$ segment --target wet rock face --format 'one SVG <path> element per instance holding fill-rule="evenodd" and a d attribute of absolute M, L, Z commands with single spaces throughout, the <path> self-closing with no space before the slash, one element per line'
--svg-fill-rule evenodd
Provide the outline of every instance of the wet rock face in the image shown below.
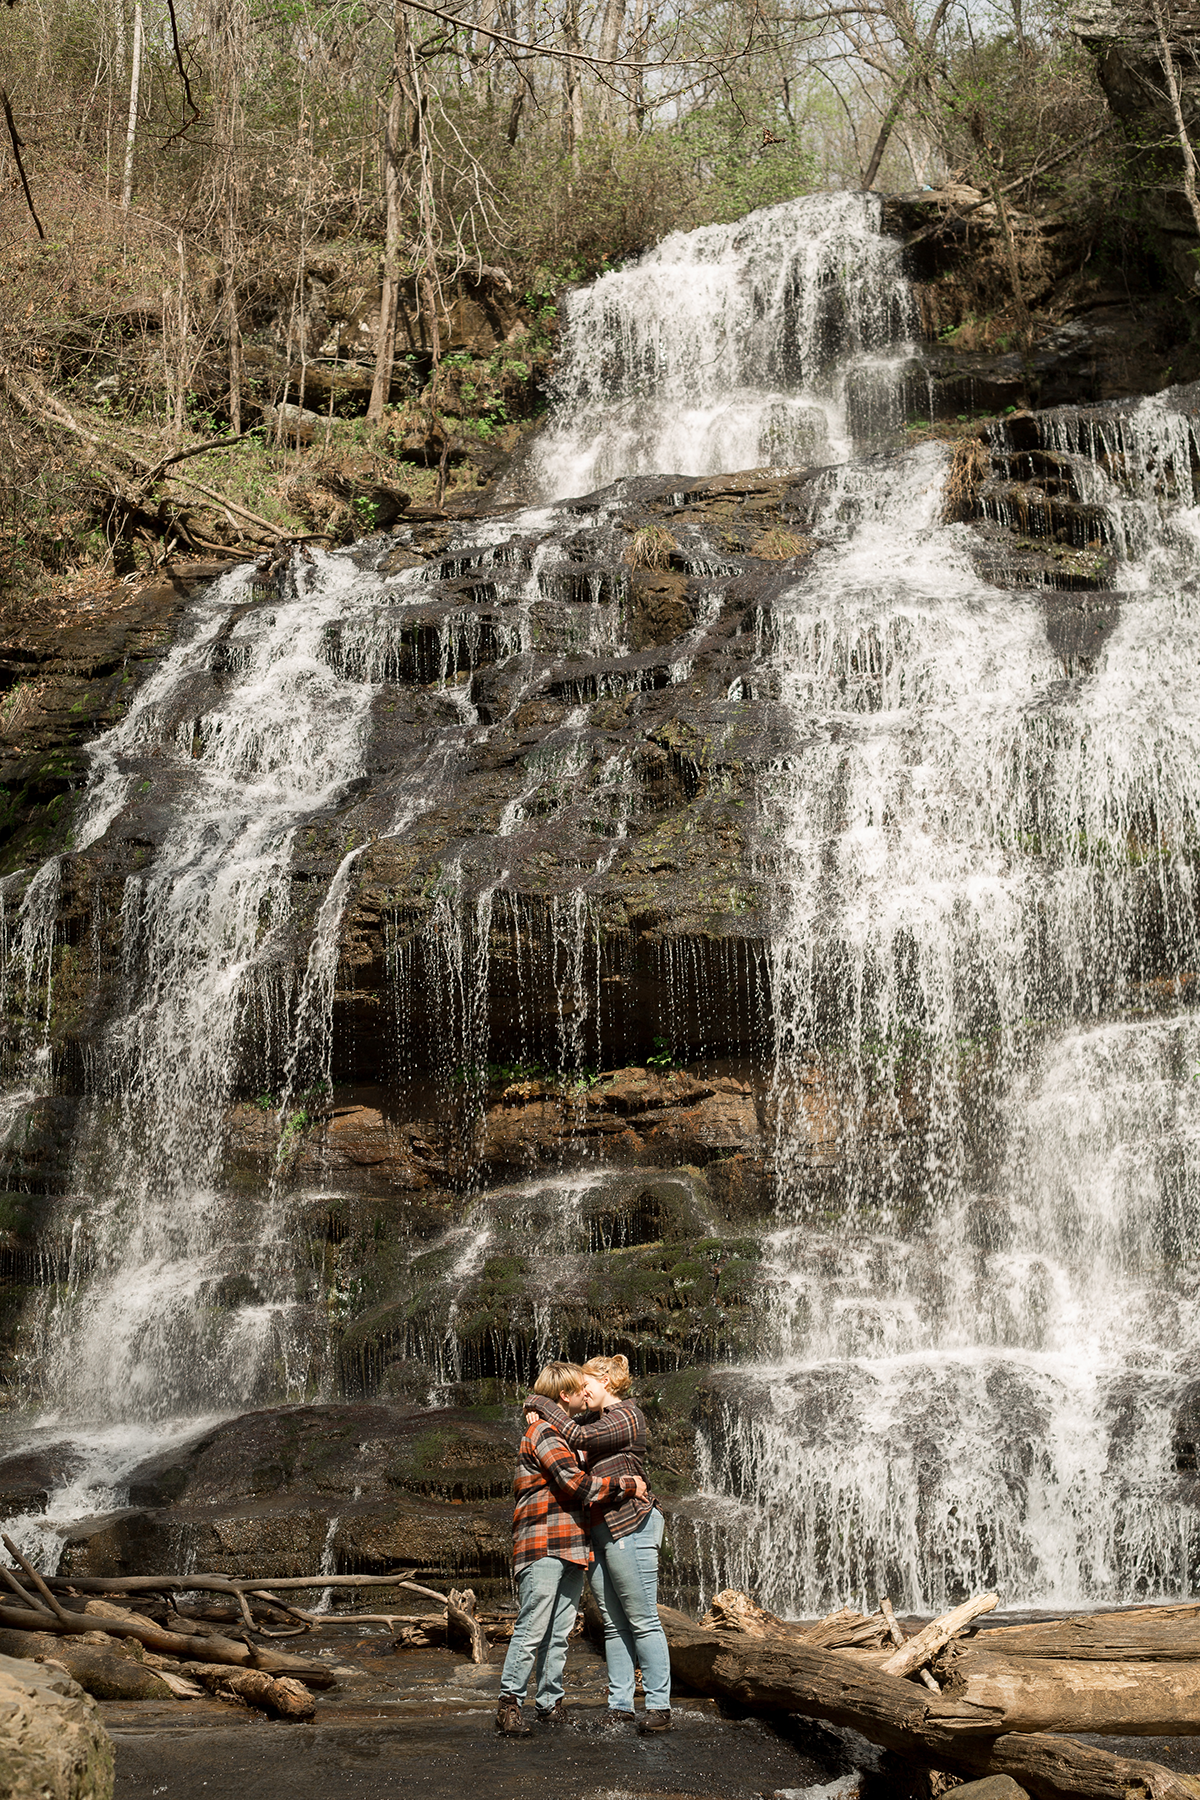
<path fill-rule="evenodd" d="M 493 1402 L 453 1407 L 346 1402 L 263 1410 L 229 1421 L 145 1462 L 129 1475 L 128 1507 L 64 1530 L 61 1572 L 105 1576 L 184 1567 L 188 1558 L 212 1573 L 263 1579 L 346 1572 L 398 1572 L 422 1580 L 472 1582 L 480 1593 L 508 1597 L 510 1590 L 512 1483 L 521 1423 L 516 1407 Z M 652 1428 L 649 1480 L 670 1513 L 674 1496 L 692 1485 L 698 1369 L 642 1385 L 638 1396 Z M 139 1668 L 115 1669 L 112 1641 L 103 1667 L 82 1664 L 77 1678 L 93 1693 L 93 1680 L 113 1688 L 100 1697 L 138 1697 Z M 37 1655 L 40 1642 L 26 1633 L 20 1635 L 24 1654 Z M 82 1653 L 96 1659 L 96 1647 L 83 1644 Z M 12 1648 L 0 1633 L 0 1656 Z"/>
<path fill-rule="evenodd" d="M 109 1576 L 138 1569 L 180 1568 L 189 1556 L 209 1571 L 239 1576 L 296 1576 L 320 1571 L 406 1569 L 432 1577 L 506 1582 L 511 1543 L 511 1487 L 519 1429 L 511 1406 L 469 1410 L 376 1404 L 332 1404 L 248 1413 L 144 1463 L 128 1476 L 128 1507 L 65 1533 L 62 1569 Z"/>
<path fill-rule="evenodd" d="M 105 599 L 94 616 L 22 628 L 0 651 L 0 873 L 37 861 L 58 846 L 76 794 L 87 775 L 86 742 L 118 720 L 141 680 L 157 665 L 193 589 L 229 564 L 193 563 L 141 587 L 134 595 L 120 589 Z"/>
<path fill-rule="evenodd" d="M 984 192 L 961 183 L 940 190 L 888 196 L 884 202 L 885 229 L 906 242 L 906 271 L 913 283 L 925 344 L 912 369 L 905 398 L 908 418 L 953 419 L 1022 408 L 1089 404 L 1159 391 L 1174 381 L 1197 374 L 1190 322 L 1176 297 L 1165 294 L 1161 262 L 1163 234 L 1153 222 L 1140 253 L 1131 253 L 1121 266 L 1105 266 L 1095 254 L 1095 229 L 1060 206 L 1042 202 L 1027 210 L 1009 200 L 1009 217 L 1022 288 L 1032 317 L 1032 339 L 1027 349 L 1016 334 L 1011 265 L 995 205 Z M 1191 264 L 1171 240 L 1165 249 L 1186 294 L 1192 294 Z M 1098 46 L 1085 19 L 1084 41 Z"/>
<path fill-rule="evenodd" d="M 265 1576 L 398 1566 L 477 1582 L 502 1580 L 507 1564 L 515 1393 L 541 1359 L 617 1348 L 629 1354 L 651 1422 L 653 1485 L 672 1499 L 694 1487 L 694 1432 L 712 1410 L 697 1372 L 764 1350 L 764 1235 L 778 1225 L 776 1194 L 827 1222 L 852 1207 L 880 1207 L 902 1229 L 929 1200 L 922 1161 L 929 1099 L 920 1057 L 885 1079 L 854 1075 L 833 1044 L 816 1044 L 783 1085 L 771 1082 L 772 769 L 798 746 L 771 664 L 781 606 L 824 540 L 828 470 L 630 482 L 565 507 L 558 521 L 417 519 L 357 547 L 359 568 L 406 581 L 403 610 L 385 591 L 330 624 L 321 653 L 349 681 L 371 681 L 360 774 L 295 836 L 282 916 L 245 1013 L 237 1068 L 202 1127 L 222 1140 L 221 1198 L 246 1247 L 268 1202 L 297 1253 L 289 1279 L 314 1390 L 340 1396 L 335 1404 L 250 1413 L 133 1472 L 125 1508 L 67 1530 L 64 1567 L 100 1573 L 187 1565 Z M 87 1112 L 96 1044 L 122 999 L 125 884 L 153 864 L 190 781 L 190 761 L 134 747 L 126 803 L 101 842 L 64 857 L 52 980 L 8 1017 L 8 1052 L 48 1042 L 56 1080 L 6 1142 L 0 1269 L 10 1319 L 29 1317 L 89 1237 L 91 1181 L 105 1154 L 105 1118 Z M 1127 601 L 1110 591 L 1115 552 L 1062 447 L 1093 434 L 1095 458 L 1119 476 L 1115 413 L 1020 413 L 957 447 L 947 499 L 989 581 L 1026 592 L 1070 678 L 1094 660 Z M 349 883 L 331 980 L 331 1085 L 320 1064 L 290 1066 L 287 1024 L 307 970 L 314 923 L 340 867 Z M 288 585 L 234 606 L 161 729 L 186 746 L 238 673 L 248 633 L 300 596 Z M 0 1463 L 0 1505 L 35 1512 L 71 1470 L 65 1452 Z M 234 1252 L 202 1289 L 212 1320 L 235 1320 L 265 1298 Z M 977 1156 L 987 1163 L 988 1069 L 963 1062 Z M 112 645 L 79 652 L 79 668 L 108 668 Z M 864 711 L 874 706 L 868 672 L 851 670 Z M 183 619 L 182 602 L 169 595 L 155 630 Z"/>

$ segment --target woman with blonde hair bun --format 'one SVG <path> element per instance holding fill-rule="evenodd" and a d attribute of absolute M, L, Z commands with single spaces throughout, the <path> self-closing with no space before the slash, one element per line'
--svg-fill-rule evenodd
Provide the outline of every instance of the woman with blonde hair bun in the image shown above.
<path fill-rule="evenodd" d="M 591 1547 L 596 1561 L 589 1575 L 604 1624 L 610 1721 L 633 1722 L 635 1670 L 641 1666 L 646 1706 L 640 1727 L 643 1732 L 665 1732 L 671 1725 L 669 1649 L 657 1610 L 658 1558 L 666 1521 L 649 1489 L 642 1496 L 603 1502 L 589 1507 Z M 630 1396 L 632 1383 L 626 1356 L 594 1356 L 583 1365 L 583 1391 L 590 1413 L 576 1418 L 554 1402 L 532 1394 L 526 1402 L 529 1413 L 551 1421 L 594 1477 L 645 1476 L 646 1428 L 644 1416 Z"/>

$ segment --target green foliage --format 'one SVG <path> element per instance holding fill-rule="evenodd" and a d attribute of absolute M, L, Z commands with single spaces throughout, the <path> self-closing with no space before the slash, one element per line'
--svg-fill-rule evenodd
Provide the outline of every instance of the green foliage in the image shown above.
<path fill-rule="evenodd" d="M 1084 143 L 1108 123 L 1109 115 L 1091 58 L 1061 25 L 1046 19 L 1039 34 L 979 36 L 961 26 L 950 38 L 940 80 L 926 94 L 922 109 L 926 122 L 936 133 L 947 164 L 986 190 L 994 180 L 1007 187 L 1024 175 L 1029 185 L 1012 195 L 1018 203 L 1036 199 L 1063 202 L 1076 211 L 1094 212 L 1105 204 L 1119 177 L 1116 140 Z M 1078 155 L 1064 154 L 1081 145 Z"/>

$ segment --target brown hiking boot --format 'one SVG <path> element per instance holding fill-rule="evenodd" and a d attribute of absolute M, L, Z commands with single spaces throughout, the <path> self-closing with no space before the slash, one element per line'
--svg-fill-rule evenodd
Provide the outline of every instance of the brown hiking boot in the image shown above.
<path fill-rule="evenodd" d="M 544 1726 L 552 1726 L 556 1727 L 567 1723 L 567 1718 L 564 1698 L 560 1698 L 552 1708 L 546 1708 L 538 1707 L 536 1711 L 537 1723 Z"/>
<path fill-rule="evenodd" d="M 521 1704 L 515 1697 L 508 1695 L 500 1695 L 494 1728 L 502 1735 L 509 1737 L 529 1737 L 532 1733 L 532 1728 L 524 1718 Z"/>
<path fill-rule="evenodd" d="M 665 1732 L 671 1728 L 672 1720 L 671 1710 L 646 1710 L 643 1714 L 638 1727 L 640 1733 L 644 1735 Z"/>
<path fill-rule="evenodd" d="M 631 1711 L 616 1710 L 610 1709 L 605 1716 L 605 1724 L 612 1726 L 625 1726 L 633 1723 L 636 1715 Z"/>

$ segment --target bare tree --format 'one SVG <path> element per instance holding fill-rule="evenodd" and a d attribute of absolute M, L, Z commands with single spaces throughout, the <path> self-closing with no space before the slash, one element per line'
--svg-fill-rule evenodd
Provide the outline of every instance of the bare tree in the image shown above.
<path fill-rule="evenodd" d="M 1183 112 L 1181 87 L 1175 62 L 1171 49 L 1163 0 L 1152 0 L 1151 9 L 1159 45 L 1159 51 L 1176 133 L 1183 159 L 1183 187 L 1193 218 L 1198 236 L 1200 234 L 1200 197 L 1197 190 L 1197 160 L 1186 125 Z"/>
<path fill-rule="evenodd" d="M 235 434 L 242 430 L 243 362 L 239 301 L 241 249 L 239 225 L 242 191 L 247 172 L 244 151 L 244 94 L 249 55 L 249 14 L 247 0 L 206 0 L 204 23 L 209 47 L 214 104 L 211 174 L 213 214 L 219 242 L 222 277 L 222 306 L 227 354 L 230 423 Z"/>
<path fill-rule="evenodd" d="M 141 65 L 143 54 L 143 17 L 141 0 L 135 0 L 134 7 L 129 102 L 121 204 L 128 211 L 132 197 L 135 146 L 138 115 Z"/>

